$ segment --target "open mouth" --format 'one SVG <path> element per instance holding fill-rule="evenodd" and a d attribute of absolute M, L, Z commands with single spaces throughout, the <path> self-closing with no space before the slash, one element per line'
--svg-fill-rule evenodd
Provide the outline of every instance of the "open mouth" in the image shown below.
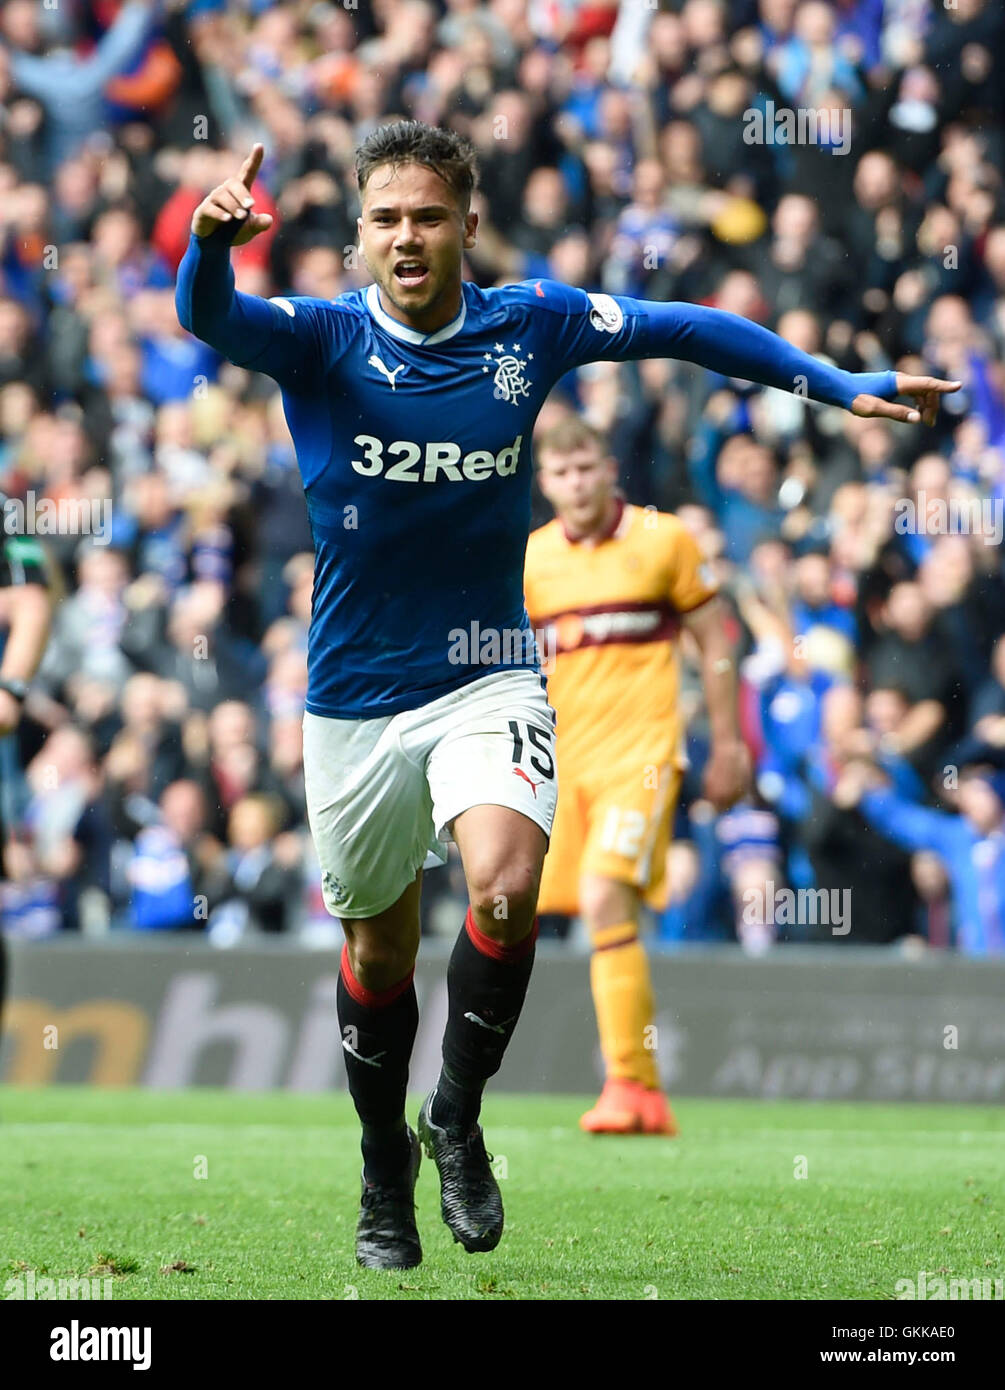
<path fill-rule="evenodd" d="M 399 283 L 406 287 L 415 287 L 423 284 L 429 275 L 428 268 L 420 262 L 406 260 L 398 264 L 394 270 L 394 274 Z"/>

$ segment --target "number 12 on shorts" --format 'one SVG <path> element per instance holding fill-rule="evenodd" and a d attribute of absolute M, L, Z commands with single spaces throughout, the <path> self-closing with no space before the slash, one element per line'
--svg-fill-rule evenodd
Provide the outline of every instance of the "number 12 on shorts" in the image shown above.
<path fill-rule="evenodd" d="M 642 838 L 647 826 L 647 817 L 642 813 L 633 809 L 624 809 L 611 805 L 607 810 L 602 826 L 600 837 L 601 847 L 606 851 L 630 859 L 638 858 L 642 845 Z"/>

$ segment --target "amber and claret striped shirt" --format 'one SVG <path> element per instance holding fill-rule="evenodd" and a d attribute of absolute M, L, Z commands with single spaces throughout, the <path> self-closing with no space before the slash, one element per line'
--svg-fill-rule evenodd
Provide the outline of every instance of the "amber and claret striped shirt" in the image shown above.
<path fill-rule="evenodd" d="M 691 534 L 674 515 L 623 503 L 609 535 L 581 542 L 570 540 L 558 518 L 530 534 L 525 563 L 525 601 L 545 663 L 549 699 L 556 711 L 559 748 L 565 759 L 643 756 L 651 762 L 676 757 L 681 731 L 677 706 L 678 686 L 677 640 L 681 617 L 716 596 L 716 581 Z"/>

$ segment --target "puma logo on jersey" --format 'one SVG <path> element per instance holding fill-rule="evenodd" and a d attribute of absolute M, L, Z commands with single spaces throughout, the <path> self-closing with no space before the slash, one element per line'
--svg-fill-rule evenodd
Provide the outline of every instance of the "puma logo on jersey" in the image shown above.
<path fill-rule="evenodd" d="M 534 782 L 519 766 L 512 769 L 514 775 L 520 777 L 529 784 L 536 800 L 536 790 L 537 786 L 542 785 L 542 781 Z"/>
<path fill-rule="evenodd" d="M 406 364 L 400 364 L 391 371 L 387 367 L 377 355 L 373 354 L 368 358 L 368 363 L 382 373 L 390 383 L 393 391 L 397 385 L 395 380 L 397 373 L 405 369 Z"/>

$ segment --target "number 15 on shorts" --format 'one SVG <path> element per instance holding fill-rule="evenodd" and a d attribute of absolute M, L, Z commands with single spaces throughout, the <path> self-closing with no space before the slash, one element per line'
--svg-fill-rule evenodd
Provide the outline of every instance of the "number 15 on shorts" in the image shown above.
<path fill-rule="evenodd" d="M 538 787 L 553 781 L 555 774 L 554 756 L 551 747 L 552 733 L 526 721 L 510 720 L 508 726 L 512 739 L 512 751 L 513 773 L 531 786 L 536 800 Z"/>

